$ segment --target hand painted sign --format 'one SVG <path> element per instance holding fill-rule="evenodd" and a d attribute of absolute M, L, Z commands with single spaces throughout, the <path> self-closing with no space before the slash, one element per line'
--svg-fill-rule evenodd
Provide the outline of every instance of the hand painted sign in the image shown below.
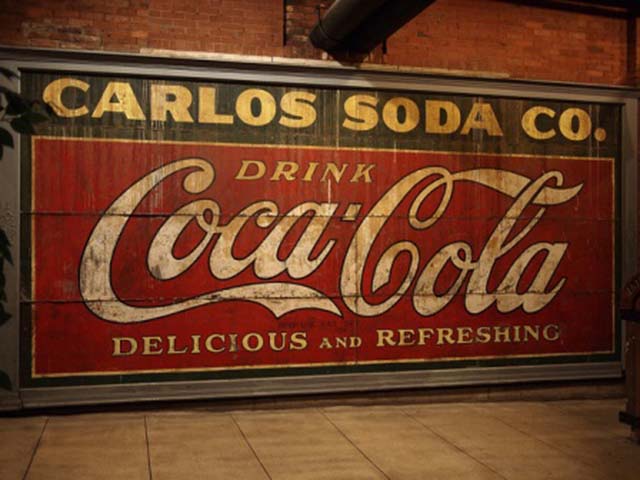
<path fill-rule="evenodd" d="M 326 369 L 452 366 L 470 361 L 482 364 L 574 361 L 615 357 L 617 337 L 615 313 L 616 181 L 620 113 L 618 106 L 517 99 L 434 95 L 419 93 L 190 82 L 30 73 L 23 76 L 24 90 L 51 103 L 57 117 L 31 140 L 25 159 L 29 245 L 24 255 L 29 268 L 29 377 L 33 383 L 56 377 L 203 372 L 212 377 L 250 368 L 283 374 Z"/>

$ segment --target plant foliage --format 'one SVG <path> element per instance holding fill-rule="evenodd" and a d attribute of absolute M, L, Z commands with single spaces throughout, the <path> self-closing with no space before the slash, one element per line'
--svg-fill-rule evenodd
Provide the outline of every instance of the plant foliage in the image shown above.
<path fill-rule="evenodd" d="M 13 132 L 25 135 L 30 135 L 35 133 L 34 125 L 47 120 L 52 112 L 50 106 L 40 101 L 27 99 L 10 87 L 0 84 L 0 161 L 6 148 L 14 148 Z M 0 327 L 11 319 L 11 315 L 7 311 L 5 305 L 7 301 L 6 289 L 6 279 L 4 271 L 5 264 L 13 265 L 13 259 L 11 253 L 11 245 L 9 239 L 4 230 L 0 227 Z M 0 66 L 0 77 L 4 77 L 9 82 L 3 82 L 10 84 L 19 78 L 16 72 Z M 0 370 L 0 388 L 11 390 L 12 386 L 9 376 L 4 372 Z"/>

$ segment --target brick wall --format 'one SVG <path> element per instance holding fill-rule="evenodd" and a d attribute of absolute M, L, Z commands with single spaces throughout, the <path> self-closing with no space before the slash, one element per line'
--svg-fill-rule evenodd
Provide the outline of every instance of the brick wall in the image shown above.
<path fill-rule="evenodd" d="M 626 19 L 526 6 L 495 0 L 439 0 L 388 40 L 386 55 L 378 48 L 365 61 L 389 64 L 474 71 L 493 72 L 518 78 L 569 81 L 623 85 L 635 84 L 638 75 L 634 48 L 628 47 L 634 24 Z M 0 44 L 25 46 L 136 52 L 160 49 L 311 58 L 323 58 L 323 53 L 309 45 L 307 34 L 331 0 L 59 0 L 0 0 L 3 23 L 0 33 Z"/>
<path fill-rule="evenodd" d="M 389 40 L 386 60 L 390 63 L 411 63 L 423 66 L 437 66 L 442 68 L 502 72 L 518 78 L 541 79 L 616 84 L 624 84 L 628 81 L 627 64 L 627 20 L 542 8 L 528 7 L 506 2 L 490 1 L 449 0 L 435 3 Z"/>
<path fill-rule="evenodd" d="M 254 55 L 272 55 L 281 54 L 283 34 L 283 7 L 281 1 L 267 0 L 212 0 L 190 1 L 168 0 L 20 0 L 0 0 L 0 9 L 4 18 L 0 38 L 0 44 L 26 46 L 134 52 L 149 48 L 232 53 Z"/>

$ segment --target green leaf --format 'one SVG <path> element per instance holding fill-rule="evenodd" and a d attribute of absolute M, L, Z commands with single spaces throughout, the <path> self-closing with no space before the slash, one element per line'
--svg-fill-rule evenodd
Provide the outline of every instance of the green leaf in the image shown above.
<path fill-rule="evenodd" d="M 49 117 L 45 114 L 33 111 L 30 111 L 21 116 L 24 118 L 32 124 L 45 122 L 49 120 Z"/>
<path fill-rule="evenodd" d="M 10 80 L 14 78 L 19 78 L 19 75 L 13 71 L 9 69 L 4 67 L 0 67 L 0 74 Z"/>
<path fill-rule="evenodd" d="M 8 300 L 7 299 L 5 290 L 6 284 L 6 279 L 4 273 L 4 260 L 0 258 L 0 302 Z"/>
<path fill-rule="evenodd" d="M 41 100 L 31 100 L 31 111 L 33 112 L 40 113 L 48 117 L 55 113 L 51 105 Z"/>
<path fill-rule="evenodd" d="M 7 390 L 12 390 L 12 383 L 10 379 L 7 374 L 3 371 L 0 370 L 0 388 Z"/>
<path fill-rule="evenodd" d="M 4 325 L 6 323 L 11 319 L 11 315 L 7 312 L 5 311 L 4 306 L 0 301 L 0 326 Z"/>
<path fill-rule="evenodd" d="M 11 244 L 5 232 L 0 227 L 0 258 L 6 259 L 9 264 L 13 265 L 13 262 L 10 249 Z"/>
<path fill-rule="evenodd" d="M 49 103 L 41 102 L 40 103 L 40 104 L 43 108 L 45 112 L 45 114 L 49 116 L 50 117 L 54 115 L 55 113 L 54 109 L 53 108 Z"/>
<path fill-rule="evenodd" d="M 13 138 L 10 132 L 5 129 L 1 127 L 0 128 L 0 145 L 4 145 L 13 148 L 14 146 Z"/>
<path fill-rule="evenodd" d="M 18 133 L 23 134 L 30 135 L 35 133 L 33 126 L 29 121 L 22 116 L 20 116 L 11 120 L 10 124 L 13 129 Z"/>
<path fill-rule="evenodd" d="M 30 108 L 29 102 L 19 94 L 11 89 L 4 86 L 0 85 L 0 93 L 4 94 L 7 100 L 6 111 L 7 115 L 18 115 L 23 113 L 29 110 Z"/>
<path fill-rule="evenodd" d="M 9 90 L 5 94 L 7 99 L 6 114 L 14 116 L 15 115 L 20 115 L 29 111 L 30 107 L 29 102 L 18 94 Z"/>

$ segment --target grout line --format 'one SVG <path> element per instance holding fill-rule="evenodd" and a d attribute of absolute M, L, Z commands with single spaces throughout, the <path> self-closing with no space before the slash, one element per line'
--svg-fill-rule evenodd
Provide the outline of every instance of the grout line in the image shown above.
<path fill-rule="evenodd" d="M 24 474 L 22 480 L 26 479 L 29 473 L 35 458 L 36 453 L 39 448 L 45 430 L 49 422 L 49 417 L 47 417 L 44 423 L 37 441 L 32 452 L 30 459 Z"/>
<path fill-rule="evenodd" d="M 332 421 L 321 408 L 319 412 L 342 436 L 344 438 L 377 470 L 383 475 L 385 479 L 390 480 L 392 479 L 362 450 Z"/>
<path fill-rule="evenodd" d="M 597 472 L 607 474 L 602 468 L 596 464 L 591 464 L 582 457 L 548 441 L 536 435 L 514 425 L 486 410 L 485 414 L 513 429 L 545 445 L 550 448 L 559 452 L 564 455 L 577 461 L 577 462 L 590 469 L 595 469 Z"/>
<path fill-rule="evenodd" d="M 254 448 L 241 428 L 234 415 L 231 412 L 229 415 L 238 430 L 249 448 L 258 462 L 268 479 L 272 480 L 272 478 L 265 466 L 257 454 Z"/>
<path fill-rule="evenodd" d="M 142 418 L 144 419 L 145 439 L 146 445 L 147 461 L 149 476 L 149 480 L 153 480 L 152 466 L 151 463 L 150 450 L 149 437 L 148 430 L 147 417 L 146 415 Z"/>
<path fill-rule="evenodd" d="M 447 444 L 452 446 L 455 449 L 470 458 L 474 461 L 483 466 L 501 478 L 507 480 L 507 478 L 491 466 L 488 464 L 477 458 L 465 450 L 449 440 L 444 436 L 418 419 L 412 415 L 404 411 L 402 411 L 403 414 L 436 436 Z"/>

